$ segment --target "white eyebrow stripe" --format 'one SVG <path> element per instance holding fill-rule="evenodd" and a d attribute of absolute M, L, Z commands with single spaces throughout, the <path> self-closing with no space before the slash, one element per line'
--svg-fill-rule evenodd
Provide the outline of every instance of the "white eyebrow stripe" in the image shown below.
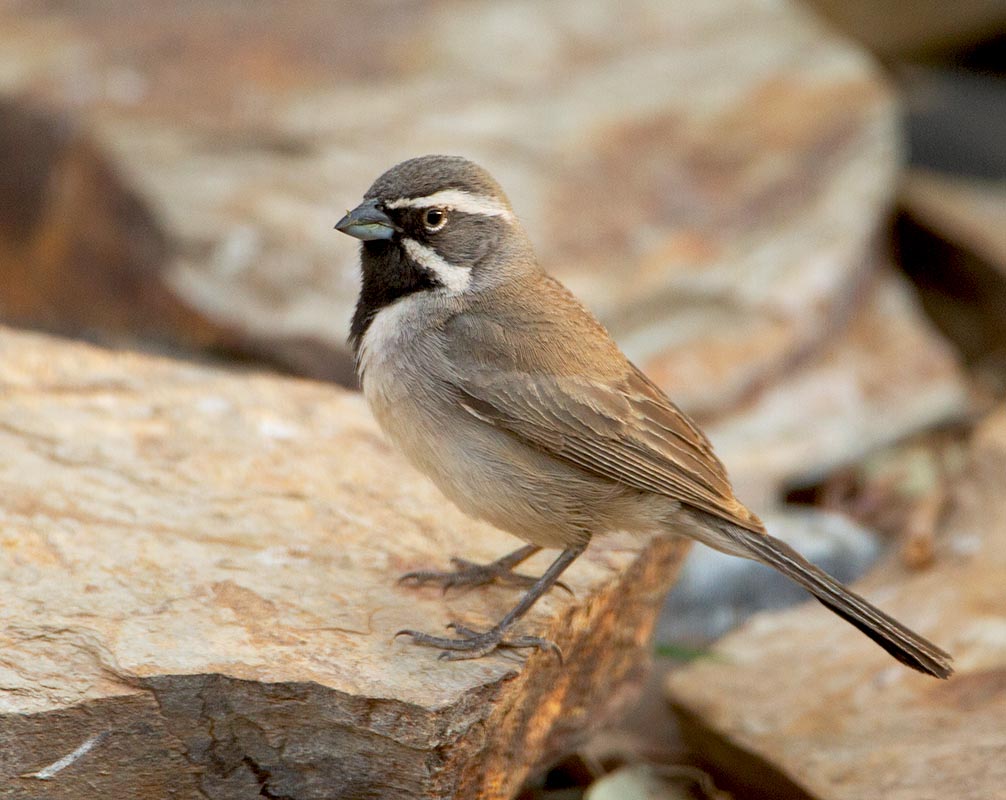
<path fill-rule="evenodd" d="M 471 278 L 471 270 L 450 264 L 432 249 L 410 238 L 404 237 L 400 241 L 409 256 L 422 266 L 432 272 L 451 293 L 461 293 L 467 288 Z"/>
<path fill-rule="evenodd" d="M 501 217 L 511 222 L 514 218 L 512 211 L 503 203 L 495 198 L 455 189 L 447 189 L 422 197 L 404 198 L 386 202 L 385 206 L 390 209 L 443 207 L 464 213 L 487 216 Z"/>

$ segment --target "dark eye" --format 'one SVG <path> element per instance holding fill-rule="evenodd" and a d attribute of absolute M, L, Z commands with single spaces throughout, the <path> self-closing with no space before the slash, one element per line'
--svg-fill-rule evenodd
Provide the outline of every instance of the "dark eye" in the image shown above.
<path fill-rule="evenodd" d="M 440 230 L 446 224 L 447 218 L 447 214 L 443 209 L 435 208 L 431 208 L 426 211 L 423 218 L 426 227 L 430 232 Z"/>

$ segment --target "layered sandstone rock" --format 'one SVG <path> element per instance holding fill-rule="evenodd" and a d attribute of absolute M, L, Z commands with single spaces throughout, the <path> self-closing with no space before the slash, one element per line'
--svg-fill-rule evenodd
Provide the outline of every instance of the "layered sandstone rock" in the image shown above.
<path fill-rule="evenodd" d="M 1000 795 L 1006 780 L 1006 729 L 1002 724 L 1006 693 L 1006 413 L 1002 409 L 977 429 L 968 474 L 954 494 L 954 505 L 940 532 L 934 566 L 912 574 L 894 560 L 875 572 L 859 588 L 887 610 L 948 649 L 955 657 L 956 674 L 945 683 L 906 670 L 860 634 L 813 603 L 784 614 L 765 614 L 716 645 L 715 656 L 671 675 L 667 687 L 686 734 L 705 758 L 730 772 L 740 785 L 749 780 L 752 796 L 788 796 L 797 789 L 818 800 L 863 800 L 881 796 L 890 800 L 983 800 Z"/>
<path fill-rule="evenodd" d="M 488 561 L 520 542 L 462 516 L 385 445 L 359 396 L 325 385 L 250 374 L 231 374 L 0 329 L 0 704 L 0 769 L 6 798 L 176 798 L 509 797 L 525 777 L 609 718 L 645 671 L 653 619 L 682 554 L 683 545 L 665 542 L 633 550 L 614 542 L 592 548 L 567 574 L 575 598 L 560 591 L 542 600 L 522 626 L 554 638 L 565 652 L 565 666 L 546 653 L 522 660 L 500 655 L 474 662 L 438 662 L 436 651 L 412 646 L 393 634 L 406 626 L 439 633 L 450 618 L 490 624 L 516 602 L 516 591 L 502 587 L 448 594 L 396 585 L 403 571 L 446 564 L 453 553 Z"/>
<path fill-rule="evenodd" d="M 413 3 L 375 10 L 357 3 L 305 2 L 283 7 L 194 2 L 164 4 L 117 1 L 96 6 L 9 6 L 0 11 L 0 90 L 72 115 L 107 156 L 127 197 L 139 197 L 144 211 L 129 228 L 93 212 L 102 197 L 51 166 L 65 163 L 65 144 L 25 133 L 9 158 L 37 153 L 37 175 L 52 177 L 27 199 L 30 241 L 67 241 L 63 228 L 92 219 L 92 239 L 116 243 L 148 292 L 196 313 L 174 336 L 184 344 L 242 349 L 312 376 L 350 380 L 345 339 L 356 283 L 356 247 L 330 230 L 380 172 L 401 159 L 431 151 L 461 153 L 483 163 L 504 183 L 547 268 L 566 281 L 607 322 L 633 358 L 644 361 L 690 411 L 722 411 L 818 342 L 868 266 L 867 246 L 893 193 L 899 147 L 893 98 L 871 61 L 792 3 L 723 0 L 698 6 L 690 2 L 510 3 Z M 113 266 L 82 251 L 35 246 L 36 270 L 102 273 Z M 86 294 L 75 309 L 73 293 L 58 298 L 73 323 L 102 325 L 103 315 Z M 132 306 L 140 288 L 120 279 L 124 292 L 107 294 L 105 304 Z"/>

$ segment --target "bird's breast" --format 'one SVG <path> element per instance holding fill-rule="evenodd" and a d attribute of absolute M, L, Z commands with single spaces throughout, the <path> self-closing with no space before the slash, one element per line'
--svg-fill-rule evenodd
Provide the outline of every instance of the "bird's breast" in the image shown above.
<path fill-rule="evenodd" d="M 401 358 L 403 347 L 408 342 L 407 327 L 413 314 L 408 297 L 379 310 L 369 324 L 360 342 L 356 356 L 357 370 L 366 394 L 368 383 L 373 385 L 394 376 L 394 361 Z"/>
<path fill-rule="evenodd" d="M 590 534 L 616 527 L 637 528 L 635 492 L 629 492 L 616 483 L 593 477 L 500 429 L 466 410 L 456 396 L 457 365 L 449 359 L 443 325 L 437 324 L 420 299 L 406 298 L 378 312 L 361 341 L 358 358 L 363 390 L 375 418 L 389 440 L 413 466 L 430 478 L 462 511 L 531 542 L 548 547 L 563 547 L 584 542 Z"/>

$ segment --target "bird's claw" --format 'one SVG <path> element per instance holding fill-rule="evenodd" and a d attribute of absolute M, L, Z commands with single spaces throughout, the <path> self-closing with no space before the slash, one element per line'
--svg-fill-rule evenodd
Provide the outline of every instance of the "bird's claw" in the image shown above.
<path fill-rule="evenodd" d="M 477 631 L 457 622 L 452 622 L 446 626 L 457 634 L 457 638 L 440 637 L 418 631 L 408 630 L 398 631 L 394 636 L 409 635 L 416 645 L 438 648 L 442 650 L 439 656 L 440 660 L 463 660 L 479 658 L 500 649 L 519 649 L 532 648 L 547 652 L 553 652 L 562 664 L 563 657 L 560 648 L 553 642 L 545 638 L 532 636 L 508 636 L 505 630 L 495 627 L 483 632 Z"/>
<path fill-rule="evenodd" d="M 515 572 L 512 569 L 494 562 L 489 564 L 480 564 L 456 557 L 450 560 L 456 569 L 452 571 L 442 571 L 424 570 L 405 573 L 398 580 L 399 584 L 411 582 L 418 586 L 427 585 L 440 585 L 445 595 L 450 588 L 471 588 L 497 583 L 509 586 L 532 587 L 538 579 L 533 576 Z M 555 586 L 560 587 L 572 596 L 573 592 L 565 582 L 557 581 Z"/>

